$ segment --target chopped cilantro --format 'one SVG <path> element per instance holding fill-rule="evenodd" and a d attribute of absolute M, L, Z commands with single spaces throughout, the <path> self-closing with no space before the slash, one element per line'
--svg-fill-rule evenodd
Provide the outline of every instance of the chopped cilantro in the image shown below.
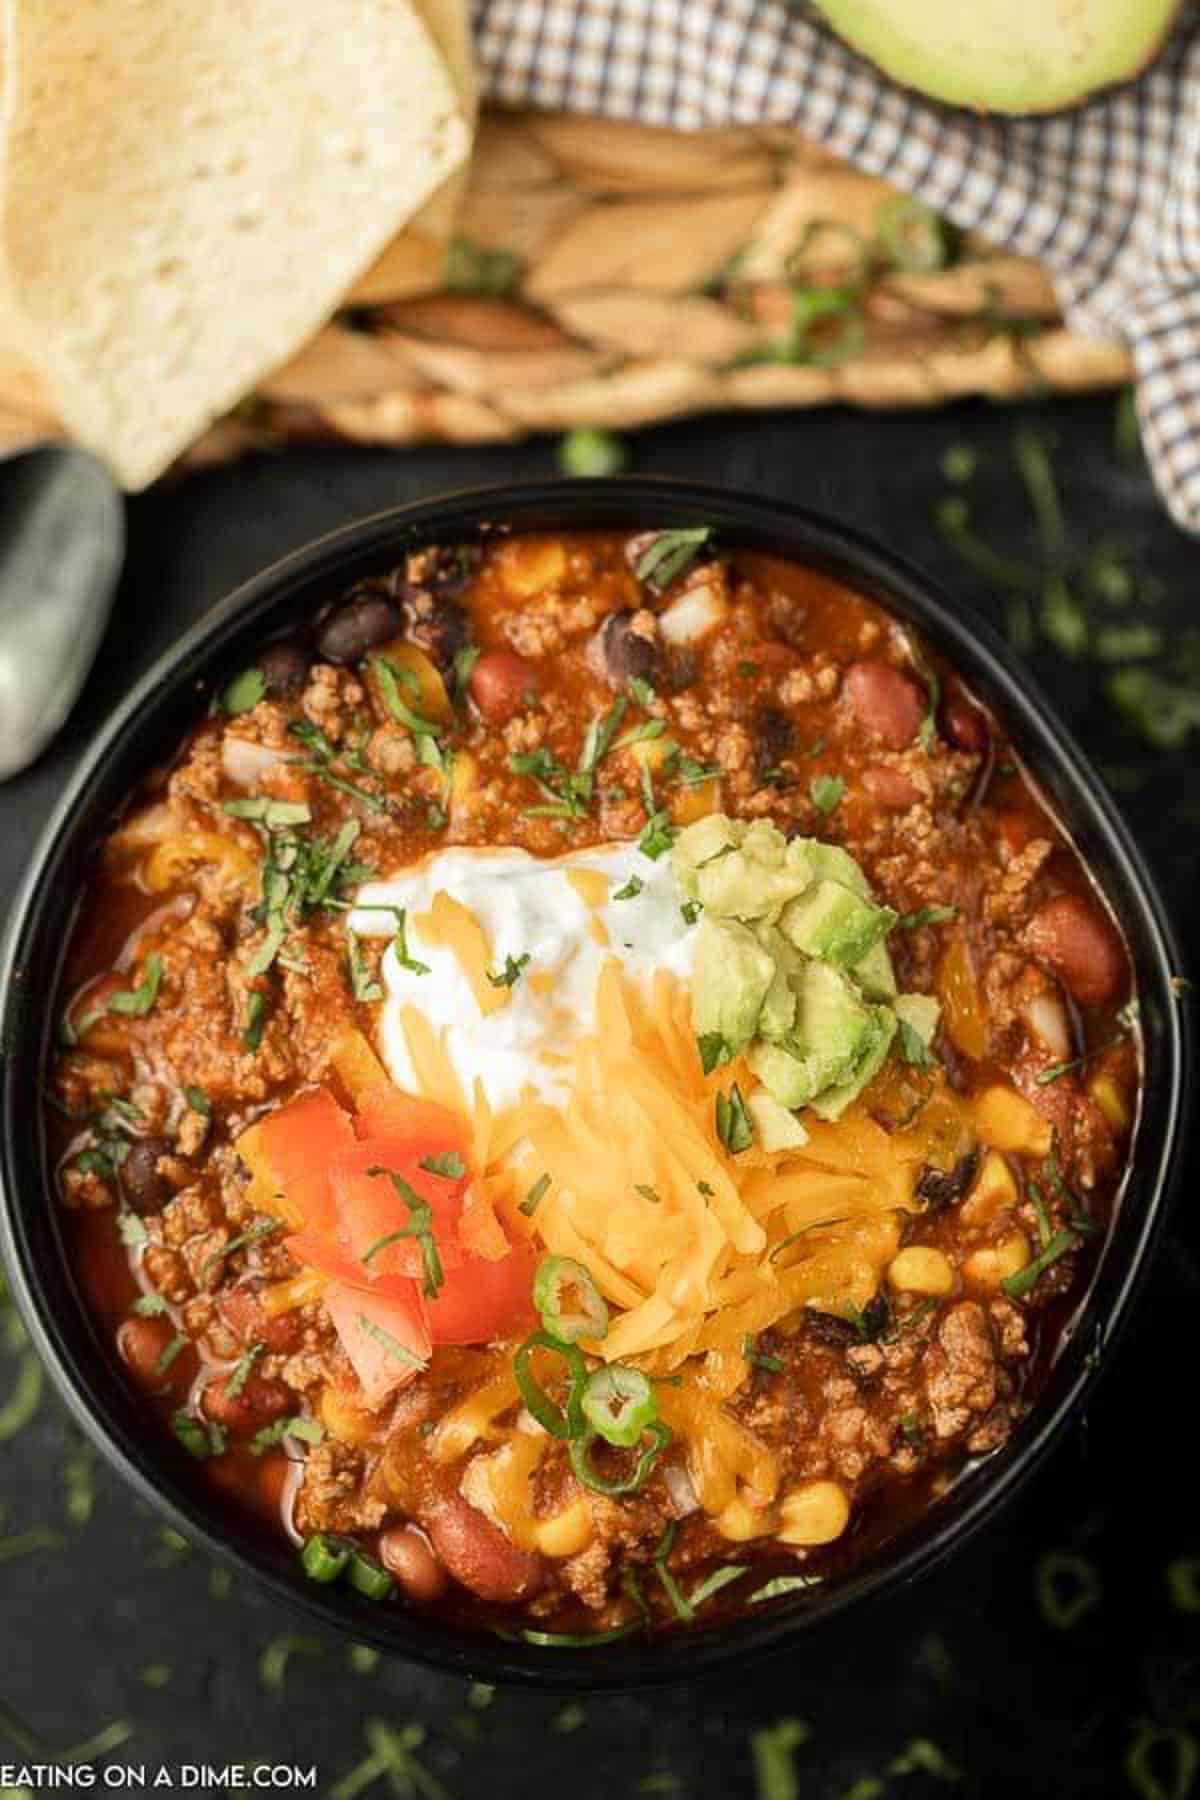
<path fill-rule="evenodd" d="M 518 1210 L 527 1217 L 532 1217 L 541 1201 L 550 1187 L 550 1177 L 548 1173 L 543 1173 L 533 1185 L 524 1199 L 520 1204 Z"/>
<path fill-rule="evenodd" d="M 184 1409 L 179 1409 L 172 1416 L 172 1429 L 177 1439 L 192 1456 L 200 1460 L 222 1455 L 227 1447 L 227 1435 L 224 1427 L 214 1421 L 205 1421 L 193 1416 Z"/>
<path fill-rule="evenodd" d="M 388 1245 L 413 1237 L 419 1246 L 424 1270 L 424 1293 L 429 1299 L 436 1296 L 444 1282 L 444 1273 L 433 1231 L 434 1219 L 432 1209 L 404 1178 L 386 1167 L 374 1165 L 367 1170 L 369 1176 L 386 1176 L 409 1210 L 409 1221 L 407 1225 L 383 1236 L 364 1251 L 360 1259 L 365 1266 Z"/>
<path fill-rule="evenodd" d="M 244 1048 L 252 1054 L 257 1052 L 261 1044 L 265 1028 L 267 1008 L 265 995 L 260 991 L 255 990 L 248 995 L 242 1041 Z"/>
<path fill-rule="evenodd" d="M 821 775 L 813 778 L 810 784 L 809 791 L 812 802 L 822 814 L 829 815 L 838 807 L 846 791 L 846 783 L 841 777 Z"/>
<path fill-rule="evenodd" d="M 157 952 L 151 952 L 144 958 L 141 980 L 135 988 L 110 994 L 108 1001 L 108 1010 L 127 1016 L 143 1017 L 151 1011 L 157 998 L 163 974 L 163 960 Z"/>
<path fill-rule="evenodd" d="M 933 905 L 920 908 L 911 913 L 903 915 L 896 922 L 896 929 L 908 931 L 931 925 L 951 922 L 958 917 L 958 908 L 954 906 L 941 906 Z"/>
<path fill-rule="evenodd" d="M 754 1139 L 753 1123 L 738 1085 L 734 1083 L 728 1093 L 718 1091 L 715 1104 L 715 1118 L 717 1135 L 720 1141 L 731 1154 L 739 1154 L 750 1147 Z"/>
<path fill-rule="evenodd" d="M 635 898 L 643 891 L 645 884 L 637 875 L 632 875 L 623 887 L 616 891 L 612 896 L 613 900 L 620 901 Z"/>
<path fill-rule="evenodd" d="M 513 989 L 530 960 L 530 953 L 524 953 L 515 959 L 511 954 L 506 956 L 504 968 L 501 972 L 494 974 L 491 970 L 486 971 L 488 981 L 493 987 Z"/>
<path fill-rule="evenodd" d="M 419 1167 L 442 1178 L 456 1181 L 462 1179 L 466 1174 L 466 1164 L 459 1153 L 451 1151 L 446 1153 L 432 1154 L 420 1160 Z"/>

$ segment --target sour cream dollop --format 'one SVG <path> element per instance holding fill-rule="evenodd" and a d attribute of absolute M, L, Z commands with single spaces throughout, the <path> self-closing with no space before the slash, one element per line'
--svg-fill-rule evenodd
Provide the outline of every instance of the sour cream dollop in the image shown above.
<path fill-rule="evenodd" d="M 390 878 L 363 885 L 346 923 L 355 936 L 394 936 L 397 908 L 405 911 L 409 959 L 428 965 L 428 974 L 402 966 L 392 942 L 381 964 L 385 993 L 380 1022 L 380 1049 L 392 1080 L 409 1090 L 417 1085 L 402 1021 L 403 1008 L 414 1006 L 440 1035 L 465 1093 L 470 1096 L 477 1077 L 492 1108 L 513 1104 L 527 1085 L 550 1103 L 566 1098 L 566 1063 L 576 1042 L 594 1030 L 596 984 L 606 958 L 616 957 L 629 977 L 645 988 L 660 967 L 687 982 L 694 957 L 696 926 L 686 920 L 668 856 L 651 861 L 632 843 L 615 843 L 549 860 L 519 849 L 451 848 Z M 506 1006 L 484 1016 L 460 960 L 450 947 L 423 941 L 419 922 L 443 892 L 475 915 L 492 951 L 491 970 L 500 975 L 510 959 L 520 966 Z M 604 876 L 608 894 L 596 904 L 580 889 L 600 884 L 571 881 L 571 873 Z"/>

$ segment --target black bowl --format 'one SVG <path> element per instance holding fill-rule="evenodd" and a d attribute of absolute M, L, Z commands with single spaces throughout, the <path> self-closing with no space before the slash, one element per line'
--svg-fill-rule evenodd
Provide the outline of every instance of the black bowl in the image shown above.
<path fill-rule="evenodd" d="M 1088 1393 L 1126 1315 L 1161 1227 L 1179 1145 L 1188 1060 L 1187 1032 L 1172 980 L 1181 962 L 1155 887 L 1115 807 L 1047 701 L 996 635 L 974 614 L 963 618 L 919 573 L 842 524 L 781 504 L 671 481 L 616 480 L 525 485 L 469 492 L 398 508 L 347 527 L 284 559 L 222 602 L 139 682 L 86 754 L 42 838 L 12 916 L 1 970 L 3 1063 L 0 1129 L 0 1236 L 15 1294 L 38 1349 L 79 1423 L 113 1464 L 178 1528 L 323 1623 L 378 1647 L 459 1675 L 563 1689 L 617 1689 L 684 1679 L 788 1639 L 810 1636 L 827 1620 L 926 1573 L 989 1519 L 1029 1476 Z M 486 523 L 528 528 L 713 524 L 726 542 L 760 548 L 827 570 L 917 625 L 1000 718 L 1106 894 L 1123 926 L 1135 965 L 1145 1049 L 1145 1082 L 1134 1157 L 1111 1236 L 1036 1407 L 1000 1452 L 964 1473 L 951 1491 L 900 1538 L 871 1555 L 848 1579 L 728 1624 L 676 1635 L 649 1647 L 626 1640 L 588 1650 L 547 1649 L 480 1634 L 310 1583 L 287 1544 L 229 1531 L 230 1520 L 197 1481 L 184 1453 L 154 1429 L 92 1325 L 65 1253 L 38 1103 L 52 1042 L 62 960 L 89 857 L 139 776 L 172 750 L 218 684 L 249 661 L 266 636 L 310 614 L 356 579 L 383 570 L 419 543 L 468 538 Z"/>

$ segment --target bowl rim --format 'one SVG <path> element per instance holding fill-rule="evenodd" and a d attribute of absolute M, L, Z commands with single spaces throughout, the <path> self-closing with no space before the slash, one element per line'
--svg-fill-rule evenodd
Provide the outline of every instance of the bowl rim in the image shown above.
<path fill-rule="evenodd" d="M 1180 1161 L 1180 1129 L 1191 1067 L 1191 1023 L 1173 981 L 1183 963 L 1174 929 L 1151 873 L 1114 803 L 1040 688 L 987 620 L 972 610 L 963 616 L 933 580 L 854 526 L 795 504 L 667 477 L 625 477 L 606 480 L 538 481 L 454 490 L 359 518 L 285 555 L 219 601 L 152 663 L 88 743 L 42 831 L 11 908 L 0 960 L 0 1243 L 12 1290 L 35 1346 L 77 1423 L 141 1498 L 207 1551 L 332 1630 L 448 1674 L 559 1691 L 614 1691 L 679 1682 L 788 1642 L 796 1647 L 824 1623 L 912 1584 L 994 1519 L 1024 1486 L 1093 1388 L 1159 1241 Z M 317 1586 L 248 1531 L 225 1532 L 199 1484 L 177 1479 L 163 1445 L 138 1441 L 117 1415 L 118 1376 L 113 1365 L 90 1369 L 70 1340 L 71 1322 L 51 1313 L 31 1248 L 21 1193 L 34 1179 L 15 1154 L 21 1097 L 13 1077 L 13 1047 L 29 1034 L 22 976 L 36 953 L 50 874 L 85 839 L 94 843 L 105 769 L 118 750 L 143 740 L 156 709 L 189 693 L 198 717 L 212 688 L 231 673 L 231 647 L 302 589 L 319 588 L 327 598 L 413 544 L 494 529 L 650 528 L 711 523 L 720 537 L 837 574 L 924 633 L 972 688 L 994 703 L 1033 774 L 1050 767 L 1071 795 L 1125 893 L 1123 924 L 1135 917 L 1142 942 L 1138 992 L 1157 1001 L 1156 1141 L 1139 1131 L 1131 1169 L 1140 1190 L 1138 1218 L 1123 1206 L 1106 1243 L 1130 1236 L 1119 1269 L 1104 1254 L 1079 1307 L 1079 1324 L 1090 1314 L 1102 1275 L 1111 1291 L 1095 1326 L 1106 1355 L 1077 1351 L 1084 1332 L 1072 1329 L 1073 1371 L 1052 1404 L 1045 1393 L 1008 1442 L 903 1533 L 836 1584 L 725 1623 L 647 1644 L 629 1638 L 576 1654 L 491 1636 Z M 36 1066 L 44 1068 L 45 1028 Z"/>

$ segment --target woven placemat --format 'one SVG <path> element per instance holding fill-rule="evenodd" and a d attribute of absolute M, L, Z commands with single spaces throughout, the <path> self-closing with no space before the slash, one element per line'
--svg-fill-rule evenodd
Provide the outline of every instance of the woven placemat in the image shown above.
<path fill-rule="evenodd" d="M 839 401 L 870 408 L 935 405 L 967 395 L 1003 396 L 1114 385 L 1132 374 L 1126 349 L 1064 329 L 1049 280 L 1037 264 L 946 231 L 940 243 L 944 265 L 927 270 L 896 267 L 895 238 L 917 226 L 916 261 L 929 235 L 885 182 L 857 173 L 787 128 L 725 129 L 687 134 L 572 115 L 492 112 L 482 120 L 456 239 L 436 261 L 384 256 L 335 320 L 232 415 L 216 424 L 184 459 L 185 467 L 295 440 L 334 439 L 398 445 L 423 441 L 494 442 L 585 426 L 624 430 L 705 410 L 806 406 Z M 28 370 L 0 351 L 0 449 L 55 435 L 57 427 Z M 837 296 L 826 317 L 811 297 L 821 287 Z"/>

